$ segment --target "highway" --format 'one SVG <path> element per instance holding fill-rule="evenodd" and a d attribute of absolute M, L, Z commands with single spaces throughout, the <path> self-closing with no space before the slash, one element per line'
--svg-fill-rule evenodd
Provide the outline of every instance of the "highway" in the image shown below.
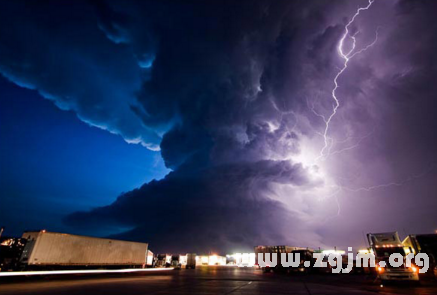
<path fill-rule="evenodd" d="M 271 273 L 265 274 L 258 270 L 251 268 L 223 267 L 199 267 L 195 270 L 173 270 L 157 272 L 118 274 L 43 276 L 21 278 L 0 278 L 0 294 L 19 294 L 70 295 L 103 294 L 107 295 L 118 294 L 126 295 L 133 294 L 139 295 L 144 294 L 200 294 L 204 295 L 215 294 L 301 294 L 354 294 L 359 295 L 380 293 L 385 294 L 437 294 L 437 281 L 427 281 L 418 286 L 402 284 L 402 285 L 381 286 L 373 277 L 362 275 L 334 274 L 320 275 L 283 275 Z"/>

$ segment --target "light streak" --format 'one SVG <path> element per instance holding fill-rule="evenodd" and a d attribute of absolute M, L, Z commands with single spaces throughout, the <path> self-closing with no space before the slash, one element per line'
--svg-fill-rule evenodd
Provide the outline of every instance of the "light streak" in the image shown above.
<path fill-rule="evenodd" d="M 354 23 L 355 19 L 359 16 L 361 12 L 369 9 L 375 0 L 369 0 L 367 6 L 358 8 L 354 15 L 346 25 L 344 29 L 344 33 L 341 38 L 338 45 L 337 49 L 340 56 L 343 60 L 343 66 L 336 75 L 334 79 L 334 87 L 331 92 L 331 95 L 334 101 L 334 104 L 332 112 L 327 118 L 323 117 L 325 124 L 323 135 L 324 141 L 324 145 L 320 152 L 320 154 L 316 160 L 321 159 L 325 157 L 325 151 L 329 148 L 330 142 L 332 142 L 328 135 L 331 122 L 337 113 L 337 111 L 340 106 L 340 102 L 337 96 L 337 90 L 340 86 L 339 85 L 338 80 L 341 76 L 346 70 L 348 66 L 349 61 L 354 57 L 359 54 L 365 51 L 371 47 L 376 43 L 378 36 L 378 29 L 376 32 L 376 36 L 374 41 L 363 48 L 355 52 L 356 46 L 356 36 L 358 32 L 353 35 L 350 35 L 349 27 Z M 347 52 L 345 52 L 344 43 L 347 38 L 352 39 L 352 48 Z M 320 117 L 320 114 L 315 114 Z"/>
<path fill-rule="evenodd" d="M 41 275 L 53 275 L 76 274 L 95 274 L 118 273 L 133 273 L 144 272 L 163 271 L 167 271 L 175 269 L 173 268 L 149 268 L 147 269 L 109 269 L 103 270 L 105 269 L 87 270 L 72 270 L 38 271 L 24 271 L 4 272 L 0 272 L 0 277 L 28 276 Z"/>

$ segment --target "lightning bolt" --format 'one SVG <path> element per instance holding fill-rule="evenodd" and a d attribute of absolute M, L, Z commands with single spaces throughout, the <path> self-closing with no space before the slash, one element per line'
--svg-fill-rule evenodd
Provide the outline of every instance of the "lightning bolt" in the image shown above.
<path fill-rule="evenodd" d="M 346 186 L 340 184 L 336 184 L 329 186 L 335 192 L 325 197 L 332 200 L 332 198 L 335 203 L 337 208 L 335 214 L 329 216 L 324 219 L 324 222 L 327 222 L 335 218 L 340 216 L 341 209 L 339 198 L 339 194 L 342 192 L 356 193 L 363 192 L 369 192 L 375 190 L 384 189 L 394 187 L 400 187 L 405 185 L 409 183 L 424 177 L 432 171 L 433 171 L 436 165 L 433 163 L 425 170 L 417 174 L 412 175 L 402 180 L 387 183 L 383 183 L 371 186 L 365 187 L 359 187 L 355 188 Z"/>
<path fill-rule="evenodd" d="M 332 144 L 333 140 L 328 136 L 331 122 L 337 113 L 337 111 L 340 106 L 340 102 L 337 96 L 337 91 L 340 86 L 339 85 L 338 80 L 347 69 L 348 68 L 348 64 L 352 58 L 361 53 L 365 51 L 371 47 L 377 42 L 378 34 L 378 29 L 376 32 L 376 36 L 373 42 L 369 44 L 363 48 L 355 52 L 356 46 L 356 36 L 359 32 L 352 35 L 350 34 L 349 27 L 354 23 L 355 19 L 359 16 L 361 12 L 369 9 L 375 0 L 368 0 L 367 6 L 358 8 L 354 15 L 344 27 L 344 32 L 340 40 L 337 48 L 339 56 L 344 60 L 343 65 L 338 72 L 335 77 L 333 81 L 334 83 L 334 87 L 331 92 L 331 95 L 334 101 L 334 104 L 332 112 L 328 118 L 322 117 L 325 123 L 325 128 L 323 134 L 324 141 L 324 145 L 321 150 L 320 155 L 315 159 L 318 160 L 324 158 L 326 155 L 326 150 L 329 149 L 330 141 Z M 352 48 L 347 52 L 344 47 L 344 43 L 347 38 L 350 38 L 352 41 Z M 316 115 L 320 117 L 320 114 L 316 113 Z M 313 112 L 315 112 L 313 108 Z"/>
<path fill-rule="evenodd" d="M 358 55 L 364 52 L 376 44 L 378 37 L 378 32 L 380 28 L 378 27 L 376 31 L 374 40 L 369 44 L 360 49 L 357 49 L 357 37 L 359 31 L 351 35 L 350 28 L 360 14 L 362 12 L 370 9 L 375 0 L 368 0 L 368 4 L 363 7 L 359 7 L 344 28 L 344 32 L 338 43 L 337 50 L 340 57 L 343 61 L 342 66 L 335 76 L 333 82 L 334 86 L 331 92 L 331 96 L 334 103 L 331 113 L 327 116 L 317 111 L 313 103 L 309 103 L 307 98 L 307 105 L 314 115 L 319 118 L 325 123 L 325 127 L 323 133 L 317 132 L 317 134 L 323 137 L 324 144 L 319 156 L 314 161 L 325 160 L 330 156 L 344 152 L 356 148 L 365 139 L 373 133 L 373 131 L 359 139 L 355 144 L 332 151 L 335 144 L 348 142 L 351 137 L 347 137 L 344 141 L 336 141 L 331 135 L 329 137 L 330 125 L 337 113 L 340 106 L 340 102 L 337 93 L 338 88 L 340 87 L 339 82 L 340 77 L 345 73 L 351 60 Z M 385 183 L 364 187 L 349 187 L 336 182 L 328 186 L 334 192 L 326 197 L 336 202 L 337 209 L 334 215 L 324 220 L 327 221 L 340 215 L 341 209 L 339 198 L 339 194 L 343 192 L 352 193 L 367 192 L 394 187 L 399 187 L 425 176 L 434 168 L 434 164 L 430 168 L 418 174 L 410 176 L 402 180 Z M 345 49 L 345 42 L 351 39 L 351 49 Z"/>
<path fill-rule="evenodd" d="M 354 144 L 331 151 L 335 145 L 347 143 L 352 137 L 348 136 L 342 141 L 335 140 L 330 134 L 330 125 L 336 114 L 341 104 L 336 91 L 340 88 L 339 81 L 340 77 L 345 73 L 351 60 L 358 55 L 364 52 L 376 44 L 378 37 L 379 26 L 376 30 L 374 40 L 369 44 L 357 50 L 357 37 L 359 30 L 351 35 L 350 28 L 360 14 L 362 12 L 370 9 L 375 0 L 368 0 L 368 4 L 357 9 L 352 17 L 344 27 L 344 31 L 338 43 L 337 50 L 338 54 L 343 61 L 342 66 L 338 71 L 333 80 L 334 87 L 331 91 L 331 96 L 333 101 L 332 110 L 329 116 L 317 111 L 314 102 L 310 102 L 307 97 L 307 106 L 315 116 L 321 119 L 325 125 L 323 132 L 316 132 L 319 136 L 323 137 L 324 144 L 318 157 L 314 159 L 311 165 L 320 160 L 325 160 L 329 157 L 356 148 L 361 142 L 372 134 L 374 130 L 368 134 L 358 139 Z M 366 187 L 349 187 L 341 184 L 335 181 L 326 187 L 334 191 L 325 198 L 334 200 L 337 206 L 336 214 L 326 219 L 326 221 L 339 216 L 341 212 L 341 208 L 339 198 L 340 193 L 345 192 L 350 193 L 369 192 L 375 190 L 394 187 L 399 187 L 415 180 L 423 177 L 433 169 L 433 167 L 417 175 L 412 175 L 405 179 L 391 182 L 378 184 Z M 345 49 L 345 42 L 351 39 L 351 49 Z"/>
<path fill-rule="evenodd" d="M 363 141 L 369 137 L 374 133 L 374 128 L 373 130 L 364 136 L 358 138 L 358 140 L 353 144 L 342 148 L 332 152 L 330 151 L 330 147 L 328 150 L 329 152 L 327 156 L 325 157 L 327 158 L 334 155 L 343 153 L 344 152 L 357 148 L 360 144 Z M 350 142 L 348 141 L 354 137 L 347 137 L 345 140 L 341 141 L 336 141 L 336 144 L 341 143 L 343 143 Z"/>
<path fill-rule="evenodd" d="M 343 186 L 339 186 L 340 188 L 350 192 L 354 192 L 354 193 L 366 191 L 367 192 L 374 190 L 385 188 L 394 187 L 399 187 L 405 185 L 405 184 L 421 178 L 425 176 L 433 170 L 435 165 L 433 164 L 432 164 L 425 170 L 418 174 L 412 175 L 405 179 L 401 181 L 397 182 L 393 182 L 375 185 L 367 187 L 351 188 L 352 187 Z"/>

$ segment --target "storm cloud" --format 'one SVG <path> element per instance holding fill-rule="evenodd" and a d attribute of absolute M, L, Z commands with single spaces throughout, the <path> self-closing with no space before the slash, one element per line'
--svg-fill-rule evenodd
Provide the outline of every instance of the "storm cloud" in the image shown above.
<path fill-rule="evenodd" d="M 160 152 L 167 167 L 174 170 L 161 180 L 153 181 L 122 195 L 111 205 L 69 215 L 65 222 L 75 228 L 123 225 L 133 229 L 116 237 L 147 241 L 162 251 L 216 251 L 249 250 L 256 244 L 291 244 L 314 247 L 337 243 L 340 235 L 332 232 L 333 226 L 344 230 L 344 220 L 349 219 L 358 236 L 345 240 L 353 244 L 361 237 L 361 231 L 382 229 L 372 216 L 382 212 L 376 210 L 355 220 L 353 206 L 374 207 L 386 195 L 405 207 L 413 187 L 403 193 L 397 190 L 399 186 L 367 196 L 354 189 L 409 179 L 405 184 L 422 186 L 420 201 L 436 204 L 430 183 L 437 176 L 428 166 L 437 158 L 435 76 L 436 74 L 435 3 L 431 1 L 376 1 L 370 10 L 359 17 L 352 28 L 360 49 L 371 43 L 378 30 L 378 41 L 373 47 L 356 57 L 340 80 L 339 94 L 341 107 L 330 128 L 331 156 L 317 161 L 323 142 L 324 118 L 331 113 L 333 79 L 342 63 L 336 48 L 347 21 L 359 6 L 367 5 L 367 1 L 229 1 L 213 2 L 131 1 L 67 2 L 48 2 L 39 3 L 13 2 L 0 12 L 0 45 L 0 73 L 20 86 L 35 89 L 62 109 L 75 111 L 80 119 L 90 124 L 120 135 L 126 140 Z M 411 230 L 429 230 L 437 221 L 430 216 L 428 226 L 414 225 Z M 427 171 L 419 184 L 413 175 Z M 399 222 L 407 225 L 419 212 Z M 420 214 L 431 216 L 428 208 Z"/>

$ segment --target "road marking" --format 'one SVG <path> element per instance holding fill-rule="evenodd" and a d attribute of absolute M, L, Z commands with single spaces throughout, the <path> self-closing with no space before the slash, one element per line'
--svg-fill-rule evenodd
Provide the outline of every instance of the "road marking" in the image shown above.
<path fill-rule="evenodd" d="M 247 283 L 232 290 L 226 293 L 225 294 L 227 295 L 233 293 L 238 290 L 239 290 L 244 287 L 251 284 L 253 282 L 251 281 Z"/>

